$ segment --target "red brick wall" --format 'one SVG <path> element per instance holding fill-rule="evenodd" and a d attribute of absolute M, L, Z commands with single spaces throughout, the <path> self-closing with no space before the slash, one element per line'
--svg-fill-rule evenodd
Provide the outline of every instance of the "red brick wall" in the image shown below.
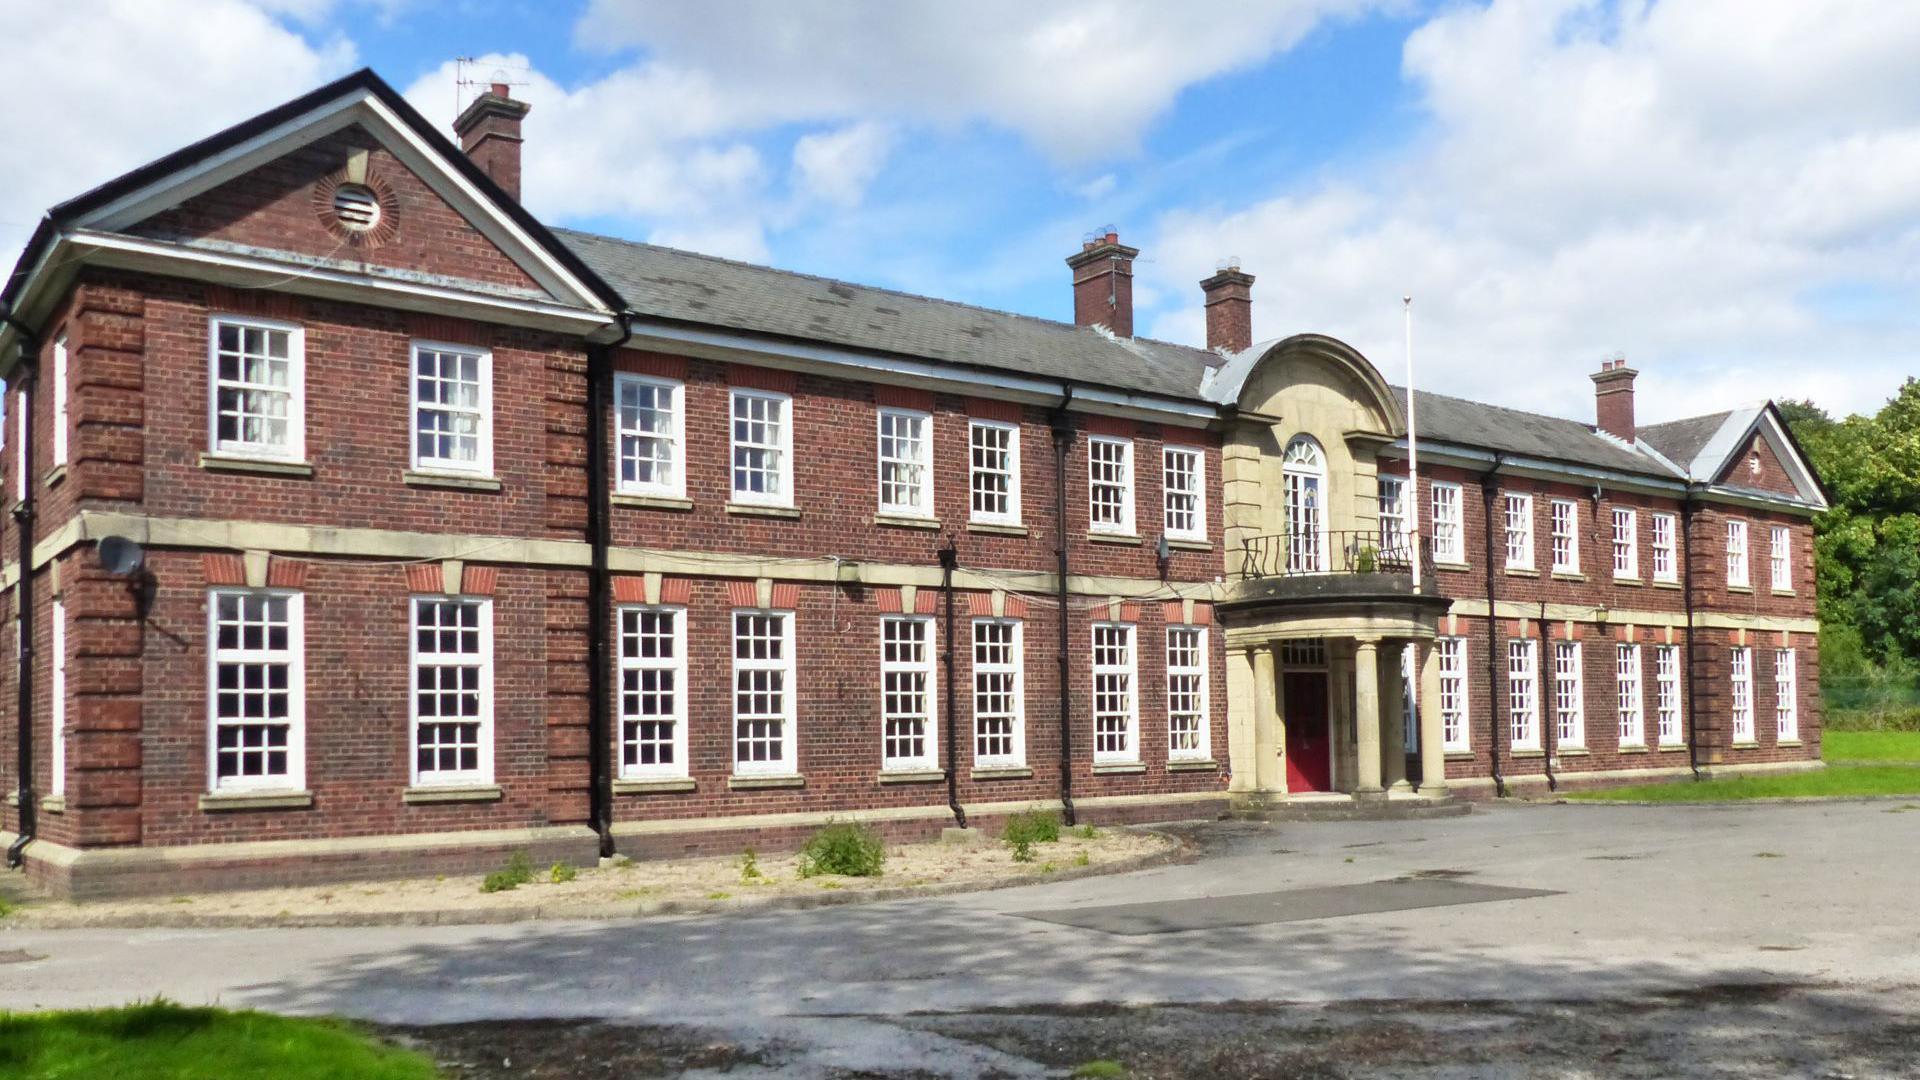
<path fill-rule="evenodd" d="M 128 230 L 138 235 L 175 240 L 206 240 L 353 262 L 537 292 L 532 279 L 363 128 L 354 126 L 316 141 L 160 213 Z M 347 243 L 329 229 L 315 199 L 315 186 L 344 169 L 350 154 L 359 149 L 369 152 L 369 186 L 383 193 L 383 223 L 392 233 L 377 245 Z"/>

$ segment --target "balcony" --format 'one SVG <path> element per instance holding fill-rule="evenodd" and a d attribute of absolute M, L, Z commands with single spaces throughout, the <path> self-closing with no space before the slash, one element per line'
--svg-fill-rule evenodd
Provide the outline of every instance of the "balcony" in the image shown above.
<path fill-rule="evenodd" d="M 1239 578 L 1228 604 L 1283 605 L 1332 603 L 1340 604 L 1406 601 L 1415 597 L 1433 597 L 1436 591 L 1428 540 L 1393 531 L 1349 530 L 1262 535 L 1244 539 Z M 1418 551 L 1422 587 L 1417 593 L 1413 584 L 1414 551 Z"/>

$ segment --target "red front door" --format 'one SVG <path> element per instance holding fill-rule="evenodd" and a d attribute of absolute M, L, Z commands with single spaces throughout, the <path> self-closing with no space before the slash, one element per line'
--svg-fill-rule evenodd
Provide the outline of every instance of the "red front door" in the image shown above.
<path fill-rule="evenodd" d="M 1328 681 L 1325 672 L 1286 672 L 1283 676 L 1283 714 L 1286 732 L 1286 770 L 1288 790 L 1292 792 L 1331 790 L 1330 730 L 1328 708 Z"/>

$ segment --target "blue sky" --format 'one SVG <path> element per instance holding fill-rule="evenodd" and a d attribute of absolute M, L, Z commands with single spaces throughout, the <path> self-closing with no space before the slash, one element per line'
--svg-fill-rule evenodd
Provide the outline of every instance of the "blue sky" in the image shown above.
<path fill-rule="evenodd" d="M 1839 410 L 1872 408 L 1920 363 L 1920 64 L 1920 7 L 1853 0 L 1452 0 L 1271 0 L 1184 7 L 1147 0 L 985 0 L 949 6 L 869 0 L 581 0 L 571 3 L 398 0 L 0 0 L 0 20 L 20 43 L 15 83 L 42 87 L 42 106 L 14 118 L 11 155 L 0 155 L 0 247 L 16 249 L 41 209 L 85 187 L 362 64 L 374 67 L 438 123 L 454 114 L 454 55 L 510 68 L 534 110 L 527 123 L 525 202 L 547 221 L 1054 318 L 1071 315 L 1065 257 L 1093 227 L 1110 224 L 1141 250 L 1136 289 L 1140 333 L 1197 344 L 1203 333 L 1197 281 L 1230 256 L 1254 275 L 1256 338 L 1312 330 L 1345 338 L 1399 377 L 1399 295 L 1414 292 L 1425 387 L 1587 418 L 1598 360 L 1622 352 L 1641 370 L 1641 415 L 1653 420 L 1770 397 L 1811 397 Z"/>

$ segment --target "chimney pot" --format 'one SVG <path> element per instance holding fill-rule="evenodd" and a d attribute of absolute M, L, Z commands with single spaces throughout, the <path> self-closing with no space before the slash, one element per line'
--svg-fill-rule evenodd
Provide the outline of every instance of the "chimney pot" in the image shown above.
<path fill-rule="evenodd" d="M 1596 394 L 1596 428 L 1601 431 L 1630 443 L 1636 440 L 1636 428 L 1634 398 L 1634 386 L 1637 370 L 1628 367 L 1624 358 L 1603 360 L 1601 370 L 1592 376 Z"/>
<path fill-rule="evenodd" d="M 1211 351 L 1238 353 L 1251 347 L 1252 340 L 1250 288 L 1255 278 L 1239 269 L 1237 263 L 1226 267 L 1200 282 L 1205 298 L 1207 346 Z"/>
<path fill-rule="evenodd" d="M 514 200 L 521 198 L 521 123 L 531 107 L 528 103 L 511 99 L 508 84 L 495 82 L 488 92 L 475 99 L 455 121 L 453 127 L 464 151 L 473 162 Z"/>
<path fill-rule="evenodd" d="M 1105 326 L 1118 337 L 1131 338 L 1134 332 L 1131 289 L 1133 261 L 1139 250 L 1119 244 L 1117 231 L 1109 230 L 1098 239 L 1085 241 L 1082 249 L 1066 260 L 1073 273 L 1075 324 L 1082 327 Z"/>

